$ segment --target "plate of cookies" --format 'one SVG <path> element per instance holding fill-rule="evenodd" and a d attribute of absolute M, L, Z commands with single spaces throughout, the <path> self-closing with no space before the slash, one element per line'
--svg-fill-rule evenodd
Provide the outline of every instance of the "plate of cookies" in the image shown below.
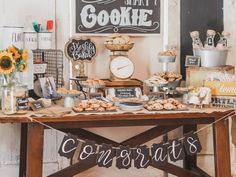
<path fill-rule="evenodd" d="M 90 99 L 92 100 L 84 100 L 83 102 L 79 103 L 72 108 L 74 112 L 79 113 L 93 113 L 110 112 L 115 112 L 117 111 L 117 107 L 113 105 L 115 104 L 111 102 L 100 101 L 102 100 Z"/>
<path fill-rule="evenodd" d="M 186 111 L 188 110 L 187 106 L 183 104 L 179 101 L 173 98 L 168 98 L 170 99 L 160 100 L 151 100 L 144 105 L 145 106 L 143 107 L 149 111 Z"/>

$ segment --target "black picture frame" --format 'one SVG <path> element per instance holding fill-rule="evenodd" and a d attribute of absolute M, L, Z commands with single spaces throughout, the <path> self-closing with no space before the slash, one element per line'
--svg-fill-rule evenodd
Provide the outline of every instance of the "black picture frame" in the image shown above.
<path fill-rule="evenodd" d="M 198 56 L 187 55 L 185 59 L 185 66 L 187 67 L 191 66 L 189 67 L 199 67 L 201 62 L 201 58 L 202 57 Z"/>

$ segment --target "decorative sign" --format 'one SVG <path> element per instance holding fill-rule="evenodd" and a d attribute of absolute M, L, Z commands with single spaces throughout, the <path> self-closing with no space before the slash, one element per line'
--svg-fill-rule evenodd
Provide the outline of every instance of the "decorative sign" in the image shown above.
<path fill-rule="evenodd" d="M 168 151 L 169 156 L 171 161 L 175 162 L 179 160 L 183 160 L 185 155 L 184 152 L 184 148 L 182 142 L 182 141 L 177 140 L 173 140 L 169 142 Z"/>
<path fill-rule="evenodd" d="M 65 135 L 62 141 L 61 145 L 58 152 L 60 156 L 67 157 L 65 158 L 71 159 L 73 157 L 79 143 L 79 142 L 76 136 L 75 136 L 68 134 L 66 137 Z"/>
<path fill-rule="evenodd" d="M 136 148 L 133 152 L 134 156 L 134 166 L 139 169 L 142 168 L 146 168 L 150 165 L 149 152 L 149 148 L 146 146 L 138 146 L 137 149 Z"/>
<path fill-rule="evenodd" d="M 131 167 L 132 157 L 132 152 L 130 148 L 131 147 L 125 146 L 119 146 L 121 147 L 117 150 L 116 155 L 117 159 L 116 160 L 116 167 L 119 169 L 129 169 Z"/>
<path fill-rule="evenodd" d="M 79 33 L 101 34 L 102 33 L 123 33 L 146 34 L 160 34 L 160 0 L 76 0 L 76 32 Z"/>
<path fill-rule="evenodd" d="M 42 101 L 32 101 L 34 102 L 30 102 L 30 106 L 33 111 L 35 111 L 40 110 L 45 108 Z"/>
<path fill-rule="evenodd" d="M 197 134 L 192 132 L 186 135 L 185 135 L 183 139 L 179 140 L 178 139 L 167 142 L 168 143 L 153 144 L 151 148 L 151 158 L 150 155 L 149 148 L 146 146 L 138 146 L 134 148 L 127 146 L 114 147 L 111 145 L 106 144 L 98 145 L 93 141 L 86 140 L 82 145 L 77 159 L 82 163 L 86 165 L 96 164 L 100 167 L 104 167 L 108 168 L 112 166 L 113 159 L 116 155 L 116 167 L 119 169 L 129 169 L 131 166 L 133 160 L 134 162 L 134 166 L 139 169 L 146 168 L 151 165 L 156 166 L 165 166 L 168 162 L 168 156 L 173 163 L 179 160 L 183 160 L 185 156 L 185 152 L 189 155 L 195 155 L 201 151 L 202 147 Z M 68 135 L 64 137 L 59 150 L 59 154 L 67 158 L 72 158 L 78 146 L 78 142 L 85 140 L 79 140 L 76 136 Z"/>
<path fill-rule="evenodd" d="M 202 148 L 198 135 L 193 133 L 193 132 L 185 136 L 184 143 L 185 148 L 188 155 L 195 155 L 196 153 L 200 153 L 202 149 Z"/>
<path fill-rule="evenodd" d="M 102 144 L 103 145 L 99 148 L 99 152 L 97 158 L 97 165 L 100 167 L 104 167 L 108 168 L 112 166 L 113 159 L 115 155 L 115 151 L 113 150 L 112 145 Z"/>
<path fill-rule="evenodd" d="M 152 149 L 151 147 L 152 157 L 152 164 L 155 166 L 164 166 L 168 161 L 167 145 L 168 144 L 164 144 L 160 143 L 162 144 L 153 144 Z"/>
<path fill-rule="evenodd" d="M 186 56 L 185 62 L 185 66 L 200 66 L 200 57 L 198 56 Z"/>
<path fill-rule="evenodd" d="M 87 165 L 91 164 L 96 163 L 96 156 L 97 158 L 96 154 L 97 146 L 96 146 L 94 141 L 92 141 L 86 140 L 84 144 L 83 142 L 80 152 L 80 153 L 78 158 L 79 162 Z"/>
<path fill-rule="evenodd" d="M 96 47 L 94 43 L 89 39 L 84 39 L 86 40 L 80 39 L 72 38 L 66 43 L 65 48 L 65 53 L 66 57 L 74 61 L 91 61 L 94 56 L 95 56 L 97 51 L 96 52 Z"/>
<path fill-rule="evenodd" d="M 22 98 L 17 98 L 16 104 L 17 108 L 17 110 L 28 110 L 29 106 L 28 108 L 28 102 L 29 104 L 28 98 L 24 98 L 26 97 Z"/>
<path fill-rule="evenodd" d="M 95 93 L 90 93 L 88 94 L 90 99 L 96 99 L 100 100 L 103 96 L 103 93 L 99 92 Z"/>
<path fill-rule="evenodd" d="M 205 81 L 204 84 L 205 87 L 207 87 L 211 88 L 212 95 L 217 96 L 236 96 L 236 82 L 231 82 L 215 81 Z"/>
<path fill-rule="evenodd" d="M 136 92 L 135 88 L 116 88 L 115 91 L 115 96 L 119 98 L 132 98 L 136 97 Z"/>

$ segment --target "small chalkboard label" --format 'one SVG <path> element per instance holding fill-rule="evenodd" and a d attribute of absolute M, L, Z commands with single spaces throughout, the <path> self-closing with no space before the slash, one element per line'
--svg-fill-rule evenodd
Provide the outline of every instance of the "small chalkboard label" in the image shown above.
<path fill-rule="evenodd" d="M 96 48 L 95 44 L 89 39 L 80 39 L 72 38 L 66 43 L 65 47 L 65 51 L 66 57 L 72 60 L 77 61 L 91 61 L 94 56 L 95 56 L 97 51 Z"/>
<path fill-rule="evenodd" d="M 185 62 L 185 66 L 200 66 L 200 57 L 198 56 L 186 56 Z"/>
<path fill-rule="evenodd" d="M 119 98 L 135 98 L 136 96 L 136 92 L 135 88 L 116 88 L 115 91 L 115 96 Z"/>
<path fill-rule="evenodd" d="M 90 99 L 96 99 L 100 100 L 103 96 L 103 93 L 90 93 L 89 96 Z"/>
<path fill-rule="evenodd" d="M 28 98 L 23 98 L 19 97 L 21 98 L 17 98 L 16 106 L 17 104 L 17 110 L 27 110 L 28 108 Z"/>
<path fill-rule="evenodd" d="M 42 101 L 33 101 L 35 102 L 30 102 L 30 106 L 33 111 L 41 110 L 41 109 L 45 108 Z"/>

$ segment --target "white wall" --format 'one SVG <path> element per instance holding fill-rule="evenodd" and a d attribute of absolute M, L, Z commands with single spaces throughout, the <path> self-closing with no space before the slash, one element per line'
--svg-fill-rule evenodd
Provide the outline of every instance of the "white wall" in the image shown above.
<path fill-rule="evenodd" d="M 71 29 L 69 12 L 71 7 L 68 0 L 9 0 L 0 0 L 0 26 L 7 24 L 13 25 L 24 25 L 28 19 L 35 19 L 35 21 L 41 21 L 45 19 L 56 19 L 56 44 L 57 48 L 63 50 L 65 43 L 70 36 Z M 180 49 L 180 4 L 179 0 L 169 0 L 167 4 L 169 10 L 168 15 L 169 19 L 168 28 L 168 36 L 164 40 L 162 35 L 154 37 L 137 37 L 131 38 L 135 44 L 134 49 L 130 51 L 130 57 L 135 63 L 136 71 L 133 76 L 142 80 L 148 78 L 153 72 L 161 71 L 162 67 L 157 61 L 157 53 L 163 49 L 163 43 L 167 41 L 170 45 L 175 45 Z M 0 137 L 1 141 L 0 146 L 0 176 L 9 177 L 17 177 L 18 173 L 19 153 L 19 141 L 20 125 L 0 125 Z M 68 160 L 59 157 L 57 151 L 62 137 L 47 129 L 45 136 L 44 169 L 44 174 L 46 175 L 63 168 L 69 164 Z M 97 77 L 104 78 L 109 77 L 108 64 L 108 60 L 109 54 L 103 44 L 105 37 L 93 37 L 93 39 L 99 47 L 98 48 L 99 54 L 93 63 L 88 66 L 88 75 L 91 77 Z M 107 169 L 95 168 L 84 172 L 81 176 L 95 176 L 102 177 L 111 175 L 115 177 L 128 176 L 136 177 L 141 176 L 152 177 L 163 176 L 162 172 L 152 169 L 138 171 L 133 169 L 126 171 L 119 171 L 115 168 Z M 128 137 L 148 128 L 135 127 L 137 128 L 124 128 L 109 129 L 89 129 L 94 132 L 114 139 L 118 141 L 122 141 Z M 214 174 L 213 165 L 209 165 L 209 161 L 213 163 L 213 154 L 211 130 L 207 130 L 207 136 L 202 138 L 204 146 L 202 154 L 199 158 L 199 162 L 209 173 Z M 233 34 L 230 43 L 233 44 L 236 38 L 236 25 L 235 21 L 236 14 L 235 10 L 236 6 L 235 0 L 225 0 L 225 29 Z M 236 50 L 231 51 L 228 63 L 235 64 Z M 68 76 L 69 70 L 67 58 L 64 61 L 64 75 Z M 179 66 L 179 58 L 176 65 L 171 65 L 172 70 L 178 70 Z M 178 135 L 180 130 L 176 130 L 170 137 L 174 137 Z M 0 34 L 0 48 L 1 46 L 1 32 Z M 68 77 L 64 78 L 68 81 Z M 234 163 L 236 158 L 233 158 Z M 152 144 L 154 141 L 148 143 Z"/>

